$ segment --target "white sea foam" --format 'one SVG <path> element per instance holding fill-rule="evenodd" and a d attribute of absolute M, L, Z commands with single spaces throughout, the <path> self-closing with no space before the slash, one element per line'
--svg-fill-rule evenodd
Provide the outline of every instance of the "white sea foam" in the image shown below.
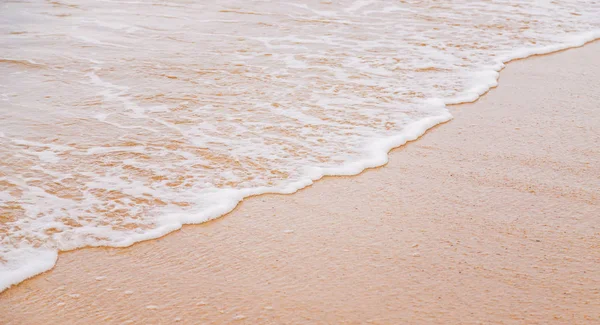
<path fill-rule="evenodd" d="M 535 2 L 516 4 L 510 1 L 455 1 L 445 4 L 416 1 L 352 1 L 330 2 L 292 1 L 284 3 L 233 0 L 222 3 L 200 4 L 163 1 L 157 3 L 85 0 L 76 2 L 30 3 L 5 3 L 0 21 L 0 66 L 2 101 L 0 116 L 0 290 L 53 267 L 59 251 L 88 246 L 127 246 L 139 241 L 160 237 L 189 223 L 200 223 L 224 215 L 246 197 L 266 193 L 292 193 L 326 175 L 355 175 L 368 168 L 386 164 L 389 150 L 421 136 L 427 129 L 452 118 L 445 105 L 473 101 L 497 84 L 498 72 L 511 60 L 578 46 L 600 37 L 600 5 L 594 1 Z"/>

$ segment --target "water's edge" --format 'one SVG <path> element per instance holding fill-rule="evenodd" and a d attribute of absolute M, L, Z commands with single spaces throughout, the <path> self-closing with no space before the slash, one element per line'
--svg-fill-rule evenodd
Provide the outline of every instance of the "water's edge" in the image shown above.
<path fill-rule="evenodd" d="M 444 114 L 423 119 L 410 124 L 399 135 L 373 140 L 370 144 L 370 155 L 364 159 L 334 168 L 312 168 L 308 170 L 306 179 L 289 184 L 283 188 L 261 187 L 238 190 L 232 189 L 230 195 L 231 201 L 204 211 L 201 215 L 187 214 L 170 215 L 164 218 L 157 228 L 131 237 L 117 245 L 108 247 L 127 247 L 139 242 L 159 238 L 179 229 L 186 224 L 200 224 L 224 216 L 234 210 L 240 202 L 249 197 L 267 194 L 291 194 L 311 185 L 316 181 L 326 176 L 351 176 L 360 174 L 367 169 L 380 167 L 388 163 L 390 151 L 418 138 L 431 128 L 452 119 L 450 112 L 446 111 Z M 443 99 L 432 99 L 428 101 L 428 105 L 440 107 L 474 102 L 498 85 L 499 73 L 509 62 L 534 56 L 554 53 L 573 48 L 577 48 L 600 39 L 600 30 L 595 30 L 574 36 L 570 41 L 541 48 L 515 51 L 512 55 L 499 58 L 494 66 L 489 66 L 487 70 L 481 70 L 476 74 L 481 77 L 478 85 L 469 89 L 454 97 Z M 5 271 L 0 272 L 0 294 L 10 287 L 18 284 L 30 278 L 53 269 L 58 259 L 59 251 L 55 250 L 47 250 L 43 255 L 34 265 L 30 264 L 24 269 Z M 79 249 L 89 247 L 102 247 L 99 245 L 78 247 L 73 249 Z M 40 256 L 38 251 L 35 255 Z"/>

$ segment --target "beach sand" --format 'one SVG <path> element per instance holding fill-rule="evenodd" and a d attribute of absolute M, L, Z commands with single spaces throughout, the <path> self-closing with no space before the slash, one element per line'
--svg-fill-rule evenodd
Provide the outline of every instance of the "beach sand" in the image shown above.
<path fill-rule="evenodd" d="M 454 120 L 430 130 L 424 137 L 391 152 L 388 166 L 367 171 L 356 177 L 329 177 L 293 195 L 266 195 L 247 199 L 232 213 L 215 221 L 185 228 L 165 237 L 123 249 L 98 248 L 62 253 L 55 269 L 13 287 L 0 295 L 0 324 L 96 324 L 100 323 L 181 324 L 363 324 L 600 324 L 600 90 L 600 41 L 581 48 L 510 63 L 501 74 L 500 85 L 475 103 L 453 106 Z"/>

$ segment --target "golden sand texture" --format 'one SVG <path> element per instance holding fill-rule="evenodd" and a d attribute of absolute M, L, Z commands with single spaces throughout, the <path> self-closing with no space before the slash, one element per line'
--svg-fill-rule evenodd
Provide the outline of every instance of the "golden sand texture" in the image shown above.
<path fill-rule="evenodd" d="M 391 162 L 385 167 L 364 172 L 361 176 L 328 178 L 294 195 L 267 195 L 248 199 L 226 217 L 198 226 L 188 226 L 161 239 L 142 243 L 123 249 L 87 249 L 61 254 L 56 269 L 24 282 L 0 294 L 0 324 L 226 324 L 575 324 L 600 324 L 600 83 L 600 41 L 582 48 L 511 63 L 501 75 L 500 86 L 473 104 L 452 107 L 455 119 L 428 132 L 423 138 L 391 153 Z"/>

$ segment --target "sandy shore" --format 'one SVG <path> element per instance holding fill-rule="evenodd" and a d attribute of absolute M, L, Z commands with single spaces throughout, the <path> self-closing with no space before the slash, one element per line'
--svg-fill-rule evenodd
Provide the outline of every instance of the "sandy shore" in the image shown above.
<path fill-rule="evenodd" d="M 246 200 L 230 215 L 206 224 L 187 227 L 164 238 L 121 249 L 85 249 L 62 254 L 55 269 L 0 294 L 0 324 L 81 324 L 114 323 L 159 324 L 182 323 L 299 324 L 303 323 L 444 324 L 585 324 L 600 323 L 600 72 L 600 41 L 581 48 L 510 63 L 501 76 L 500 86 L 474 104 L 453 106 L 454 120 L 430 131 L 421 139 L 391 153 L 391 162 L 385 167 L 364 172 L 361 176 L 328 178 L 294 195 L 266 195 Z"/>

